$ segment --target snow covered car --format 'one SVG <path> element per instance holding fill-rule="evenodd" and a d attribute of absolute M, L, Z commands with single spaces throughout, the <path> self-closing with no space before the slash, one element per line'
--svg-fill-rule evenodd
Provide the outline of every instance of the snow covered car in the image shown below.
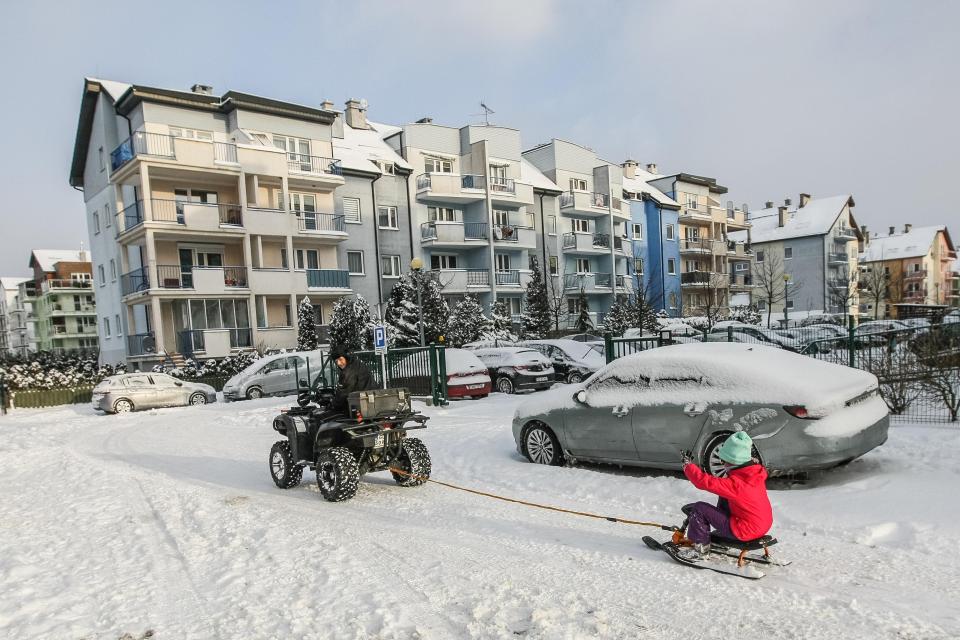
<path fill-rule="evenodd" d="M 308 361 L 310 372 L 309 377 L 314 377 L 321 371 L 324 352 L 318 350 L 306 352 L 287 352 L 265 357 L 255 361 L 239 373 L 229 379 L 223 388 L 224 400 L 229 401 L 260 398 L 271 395 L 291 395 L 298 391 L 300 381 L 308 378 Z"/>
<path fill-rule="evenodd" d="M 449 348 L 445 350 L 447 379 L 447 398 L 484 398 L 492 391 L 492 383 L 487 368 L 481 360 L 472 352 L 464 349 Z"/>
<path fill-rule="evenodd" d="M 578 383 L 585 379 L 600 368 L 606 363 L 602 350 L 598 352 L 593 348 L 593 344 L 564 339 L 554 340 L 535 340 L 524 342 L 525 346 L 535 349 L 552 361 L 556 381 L 571 383 Z"/>
<path fill-rule="evenodd" d="M 731 324 L 720 328 L 715 327 L 706 337 L 706 342 L 728 342 L 755 343 L 775 345 L 791 351 L 799 352 L 803 345 L 797 340 L 776 331 L 745 324 Z"/>
<path fill-rule="evenodd" d="M 549 360 L 535 349 L 521 347 L 500 347 L 494 348 L 475 349 L 473 352 L 486 366 L 494 388 L 501 393 L 511 394 L 521 390 L 543 390 L 551 387 L 555 379 L 555 372 Z"/>
<path fill-rule="evenodd" d="M 104 379 L 95 386 L 92 393 L 92 405 L 94 409 L 110 413 L 124 413 L 155 408 L 200 405 L 216 402 L 216 391 L 210 385 L 176 379 L 166 374 L 156 373 L 131 373 L 112 376 Z"/>
<path fill-rule="evenodd" d="M 667 346 L 620 358 L 606 366 L 580 385 L 555 389 L 523 402 L 515 412 L 511 429 L 519 452 L 532 462 L 553 465 L 582 460 L 667 469 L 681 469 L 680 450 L 689 450 L 715 476 L 723 471 L 716 449 L 733 431 L 744 430 L 755 440 L 755 454 L 773 476 L 831 467 L 856 459 L 886 441 L 889 423 L 888 408 L 879 394 L 877 378 L 869 373 L 771 347 L 734 343 L 706 343 Z"/>

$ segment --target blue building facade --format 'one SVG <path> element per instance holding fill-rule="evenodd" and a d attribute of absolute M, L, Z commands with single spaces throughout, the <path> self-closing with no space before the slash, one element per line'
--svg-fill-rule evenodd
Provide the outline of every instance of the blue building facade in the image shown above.
<path fill-rule="evenodd" d="M 680 260 L 678 236 L 679 226 L 679 209 L 659 203 L 652 198 L 646 196 L 639 200 L 631 200 L 631 227 L 629 232 L 632 243 L 634 261 L 629 265 L 634 281 L 635 295 L 644 295 L 649 303 L 659 310 L 664 310 L 670 317 L 681 317 L 681 301 Z"/>

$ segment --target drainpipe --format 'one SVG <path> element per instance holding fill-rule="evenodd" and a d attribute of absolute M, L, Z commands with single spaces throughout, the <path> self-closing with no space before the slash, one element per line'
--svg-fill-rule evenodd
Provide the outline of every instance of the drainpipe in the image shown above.
<path fill-rule="evenodd" d="M 541 234 L 543 257 L 542 269 L 545 278 L 549 277 L 548 264 L 548 251 L 546 243 L 545 217 L 544 212 L 543 199 L 545 194 L 542 191 L 539 195 L 539 203 L 541 223 Z"/>
<path fill-rule="evenodd" d="M 375 182 L 382 176 L 378 173 L 370 182 L 371 195 L 373 206 L 373 221 L 375 245 L 375 266 L 377 277 L 377 286 L 378 304 L 382 304 L 383 300 L 380 247 L 377 201 L 375 190 Z"/>
<path fill-rule="evenodd" d="M 612 292 L 611 305 L 615 304 L 617 299 L 616 274 L 616 259 L 615 246 L 616 244 L 614 235 L 615 231 L 612 202 L 613 202 L 613 185 L 611 180 L 609 166 L 608 168 L 608 207 L 610 247 L 611 267 L 611 288 Z"/>
<path fill-rule="evenodd" d="M 412 170 L 405 177 L 406 196 L 408 217 L 408 225 L 409 241 L 411 260 L 414 258 L 414 251 L 413 212 L 411 204 L 410 190 L 411 188 L 410 179 L 413 174 Z M 404 143 L 404 133 L 402 129 L 400 131 L 400 155 L 404 160 L 408 160 Z M 378 264 L 378 274 L 380 269 Z"/>
<path fill-rule="evenodd" d="M 487 141 L 481 141 L 482 147 L 483 172 L 484 182 L 486 207 L 488 216 L 488 240 L 490 264 L 489 269 L 489 275 L 491 290 L 491 313 L 493 306 L 497 301 L 497 292 L 495 262 L 495 251 L 493 221 L 493 215 L 492 200 L 489 185 L 489 165 L 487 149 Z"/>
<path fill-rule="evenodd" d="M 658 240 L 661 262 L 660 277 L 661 275 L 661 307 L 665 308 L 668 299 L 665 284 L 665 278 L 666 260 L 664 252 L 663 235 L 662 208 L 659 204 L 656 205 L 658 216 Z"/>

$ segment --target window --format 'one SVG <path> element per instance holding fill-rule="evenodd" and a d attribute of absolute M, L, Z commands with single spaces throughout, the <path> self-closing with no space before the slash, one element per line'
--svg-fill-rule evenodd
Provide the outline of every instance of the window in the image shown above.
<path fill-rule="evenodd" d="M 103 265 L 98 265 L 98 279 L 101 286 L 106 284 L 105 272 Z"/>
<path fill-rule="evenodd" d="M 457 269 L 457 255 L 441 254 L 435 254 L 437 255 L 432 255 L 430 259 L 431 269 Z"/>
<path fill-rule="evenodd" d="M 696 210 L 698 207 L 698 199 L 696 194 L 686 194 L 686 208 Z"/>
<path fill-rule="evenodd" d="M 319 263 L 319 254 L 318 250 L 312 249 L 296 249 L 295 252 L 296 264 L 296 268 L 301 270 L 306 269 L 316 270 L 320 268 Z"/>
<path fill-rule="evenodd" d="M 343 199 L 343 212 L 345 222 L 357 224 L 361 223 L 361 213 L 360 202 L 359 198 L 345 197 Z"/>
<path fill-rule="evenodd" d="M 641 275 L 643 274 L 643 258 L 634 258 L 634 269 L 636 274 Z"/>
<path fill-rule="evenodd" d="M 108 204 L 104 206 L 105 227 L 110 228 L 112 224 L 112 217 L 110 213 L 110 205 Z"/>
<path fill-rule="evenodd" d="M 915 273 L 920 271 L 920 265 L 919 263 L 915 263 L 912 265 L 912 269 Z"/>
<path fill-rule="evenodd" d="M 290 137 L 282 135 L 273 134 L 274 147 L 287 151 L 289 161 L 297 161 L 309 163 L 311 153 L 310 148 L 310 140 L 301 138 Z"/>
<path fill-rule="evenodd" d="M 509 226 L 509 216 L 510 212 L 506 210 L 493 209 L 493 224 L 496 226 Z"/>
<path fill-rule="evenodd" d="M 384 207 L 378 207 L 378 224 L 380 229 L 390 229 L 395 230 L 399 228 L 398 223 L 398 218 L 397 207 L 391 206 L 386 206 Z"/>
<path fill-rule="evenodd" d="M 643 237 L 643 228 L 642 224 L 638 223 L 634 223 L 632 226 L 633 230 L 633 239 L 637 240 L 641 240 Z"/>
<path fill-rule="evenodd" d="M 558 256 L 549 256 L 549 270 L 551 275 L 558 275 Z"/>
<path fill-rule="evenodd" d="M 671 309 L 673 309 L 677 308 L 677 296 L 675 292 L 671 292 L 669 296 L 669 305 Z"/>
<path fill-rule="evenodd" d="M 792 300 L 787 300 L 786 303 L 786 308 L 789 309 L 793 309 L 794 307 L 794 301 Z"/>
<path fill-rule="evenodd" d="M 578 219 L 574 218 L 572 222 L 573 233 L 589 233 L 589 220 L 585 219 Z"/>
<path fill-rule="evenodd" d="M 116 263 L 114 259 L 110 259 L 110 273 L 111 281 L 116 281 L 117 277 Z"/>
<path fill-rule="evenodd" d="M 425 158 L 425 171 L 428 173 L 452 173 L 452 161 L 448 159 L 444 159 L 431 157 Z"/>
<path fill-rule="evenodd" d="M 364 275 L 363 251 L 347 251 L 347 255 L 348 271 L 350 275 Z"/>
<path fill-rule="evenodd" d="M 383 174 L 388 175 L 395 175 L 395 164 L 391 162 L 381 161 L 376 162 Z"/>
<path fill-rule="evenodd" d="M 784 259 L 787 260 L 792 259 L 792 247 L 786 246 L 784 248 Z"/>
<path fill-rule="evenodd" d="M 547 230 L 550 235 L 556 235 L 557 231 L 557 221 L 555 215 L 547 216 Z"/>
<path fill-rule="evenodd" d="M 766 308 L 766 301 L 761 299 L 757 301 L 757 309 L 761 311 L 765 310 Z"/>
<path fill-rule="evenodd" d="M 757 250 L 755 253 L 756 262 L 758 263 L 762 263 L 764 262 L 765 252 L 764 250 Z"/>
<path fill-rule="evenodd" d="M 105 338 L 111 338 L 111 330 L 110 319 L 107 317 L 103 317 L 103 330 Z"/>
<path fill-rule="evenodd" d="M 99 211 L 93 211 L 93 223 L 95 234 L 100 234 L 100 216 Z"/>
<path fill-rule="evenodd" d="M 400 257 L 399 255 L 383 255 L 381 258 L 381 276 L 389 278 L 399 278 L 401 274 Z"/>
<path fill-rule="evenodd" d="M 499 299 L 504 302 L 511 316 L 515 316 L 520 315 L 522 312 L 521 298 L 517 297 L 504 297 Z"/>
<path fill-rule="evenodd" d="M 674 225 L 672 224 L 668 224 L 665 226 L 666 236 L 666 240 L 674 240 L 675 236 Z"/>
<path fill-rule="evenodd" d="M 589 259 L 579 258 L 575 260 L 575 269 L 576 273 L 590 273 L 590 263 Z"/>
<path fill-rule="evenodd" d="M 744 262 L 736 262 L 735 265 L 735 271 L 747 271 L 749 266 L 748 263 Z"/>
<path fill-rule="evenodd" d="M 456 222 L 456 211 L 452 208 L 444 207 L 428 206 L 428 218 L 431 222 L 435 221 Z"/>
<path fill-rule="evenodd" d="M 99 169 L 101 172 L 105 170 L 105 162 L 104 149 L 101 145 L 98 150 L 98 161 Z"/>
<path fill-rule="evenodd" d="M 587 191 L 587 181 L 584 179 L 575 178 L 571 178 L 569 181 L 570 191 Z"/>
<path fill-rule="evenodd" d="M 177 137 L 208 141 L 212 141 L 213 137 L 210 131 L 199 130 L 180 127 L 169 127 L 170 136 Z"/>
<path fill-rule="evenodd" d="M 116 334 L 119 338 L 122 334 L 122 327 L 119 314 L 115 315 L 115 326 Z"/>
<path fill-rule="evenodd" d="M 496 271 L 511 271 L 511 262 L 509 254 L 496 254 L 495 259 Z"/>
<path fill-rule="evenodd" d="M 669 258 L 667 261 L 667 273 L 670 275 L 676 275 L 676 262 L 674 258 Z"/>
<path fill-rule="evenodd" d="M 289 264 L 287 250 L 285 247 L 280 248 L 281 264 L 281 269 L 289 269 Z"/>
<path fill-rule="evenodd" d="M 291 211 L 314 213 L 317 211 L 316 202 L 316 196 L 312 194 L 289 192 L 290 205 Z"/>

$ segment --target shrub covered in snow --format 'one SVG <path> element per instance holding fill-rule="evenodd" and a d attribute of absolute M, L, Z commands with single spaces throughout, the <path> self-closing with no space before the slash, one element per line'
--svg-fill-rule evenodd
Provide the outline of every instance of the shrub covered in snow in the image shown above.
<path fill-rule="evenodd" d="M 732 306 L 729 311 L 728 319 L 737 321 L 752 325 L 759 326 L 762 320 L 762 316 L 755 306 L 751 305 L 739 305 L 737 306 Z"/>
<path fill-rule="evenodd" d="M 153 372 L 164 373 L 180 379 L 187 380 L 209 377 L 231 377 L 241 371 L 260 358 L 260 354 L 250 351 L 219 359 L 211 359 L 200 361 L 190 358 L 186 360 L 184 366 L 172 368 L 162 365 L 154 365 Z"/>
<path fill-rule="evenodd" d="M 305 297 L 298 306 L 297 343 L 297 349 L 302 351 L 316 349 L 319 343 L 319 337 L 317 331 L 314 309 L 308 297 Z"/>
<path fill-rule="evenodd" d="M 551 308 L 545 281 L 537 259 L 534 255 L 531 259 L 531 278 L 526 288 L 524 310 L 521 319 L 523 337 L 527 339 L 540 339 L 546 337 L 551 328 L 552 320 Z"/>
<path fill-rule="evenodd" d="M 344 348 L 351 352 L 372 349 L 372 323 L 369 305 L 361 294 L 354 297 L 344 297 L 337 300 L 333 307 L 330 323 L 330 343 Z"/>
<path fill-rule="evenodd" d="M 460 347 L 465 344 L 478 341 L 491 330 L 491 322 L 485 315 L 482 306 L 476 296 L 468 293 L 454 307 L 450 316 L 449 327 L 446 339 L 447 344 L 454 347 Z"/>
<path fill-rule="evenodd" d="M 0 360 L 0 376 L 11 390 L 68 388 L 94 385 L 107 376 L 125 372 L 125 366 L 99 365 L 97 353 L 73 355 L 56 354 L 49 352 L 36 352 L 26 357 L 14 356 L 6 357 Z"/>

